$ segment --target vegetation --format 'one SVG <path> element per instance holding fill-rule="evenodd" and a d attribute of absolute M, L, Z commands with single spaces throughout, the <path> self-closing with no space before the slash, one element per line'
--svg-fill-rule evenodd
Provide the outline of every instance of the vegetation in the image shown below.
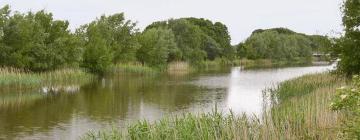
<path fill-rule="evenodd" d="M 80 38 L 82 47 L 84 48 L 83 60 L 83 64 L 82 66 L 95 73 L 103 73 L 110 68 L 111 64 L 122 62 L 130 62 L 136 60 L 136 51 L 139 46 L 136 37 L 137 31 L 135 28 L 135 24 L 128 20 L 125 20 L 123 12 L 122 14 L 116 14 L 109 16 L 104 15 L 89 24 L 84 25 L 77 30 L 77 36 Z"/>
<path fill-rule="evenodd" d="M 341 111 L 345 113 L 345 119 L 344 119 L 342 132 L 343 132 L 342 138 L 351 139 L 359 139 L 360 137 L 360 77 L 358 76 L 354 76 L 353 80 L 353 84 L 348 87 L 342 87 L 337 90 L 337 94 L 335 98 L 333 99 L 334 101 L 331 105 L 332 109 L 337 111 Z"/>
<path fill-rule="evenodd" d="M 44 84 L 67 83 L 78 83 L 78 84 L 83 82 L 90 81 L 93 76 L 90 74 L 78 69 L 61 69 L 53 71 L 46 72 L 40 73 L 31 72 L 19 69 L 13 68 L 0 68 L 0 86 L 4 87 L 5 86 L 30 86 L 28 87 L 36 86 Z"/>
<path fill-rule="evenodd" d="M 283 83 L 275 90 L 271 90 L 270 95 L 288 97 L 280 99 L 281 102 L 272 104 L 272 108 L 266 111 L 261 118 L 251 117 L 245 115 L 237 116 L 232 113 L 226 114 L 219 112 L 215 109 L 212 113 L 200 114 L 185 114 L 181 116 L 166 117 L 153 123 L 146 121 L 140 121 L 127 127 L 127 130 L 115 129 L 111 131 L 90 132 L 82 139 L 175 139 L 271 139 L 332 139 L 336 138 L 341 116 L 339 113 L 331 111 L 329 107 L 332 98 L 336 93 L 334 88 L 344 84 L 344 80 L 333 75 L 327 74 L 321 74 L 309 75 L 299 78 L 287 81 Z M 287 95 L 290 93 L 300 93 L 295 95 Z M 316 86 L 309 86 L 314 82 Z"/>
<path fill-rule="evenodd" d="M 359 44 L 360 36 L 360 19 L 359 21 L 360 15 L 360 2 L 356 0 L 345 0 L 342 8 L 343 12 L 343 23 L 345 30 L 345 34 L 342 38 L 338 39 L 338 45 L 336 46 L 340 47 L 336 49 L 340 55 L 340 60 L 341 58 L 339 70 L 347 75 L 358 74 L 360 73 L 360 46 L 359 48 L 360 42 Z"/>
<path fill-rule="evenodd" d="M 27 14 L 23 14 L 16 12 L 11 16 L 9 6 L 4 6 L 0 11 L 0 62 L 0 66 L 4 66 L 13 67 L 35 71 L 39 71 L 52 70 L 64 67 L 74 67 L 78 65 L 80 60 L 79 54 L 81 50 L 77 45 L 76 37 L 72 36 L 68 28 L 69 23 L 67 21 L 53 20 L 52 13 L 47 13 L 43 10 L 35 13 L 29 11 Z"/>
<path fill-rule="evenodd" d="M 137 55 L 138 60 L 144 64 L 151 66 L 155 66 L 161 68 L 165 68 L 169 60 L 170 59 L 174 59 L 179 51 L 177 48 L 176 42 L 175 41 L 175 37 L 172 31 L 173 30 L 158 28 L 154 28 L 146 31 L 139 37 L 140 39 L 141 48 L 138 50 Z M 170 56 L 174 58 L 172 58 L 168 57 Z"/>
<path fill-rule="evenodd" d="M 312 52 L 317 52 L 323 50 L 324 46 L 330 45 L 328 39 L 322 36 L 309 36 L 297 33 L 284 28 L 278 28 L 266 30 L 257 30 L 243 43 L 241 43 L 235 47 L 230 44 L 231 39 L 227 28 L 224 24 L 200 18 L 188 18 L 172 19 L 165 21 L 154 22 L 141 32 L 136 28 L 136 24 L 130 20 L 126 20 L 123 13 L 115 14 L 108 16 L 104 15 L 88 24 L 83 25 L 77 29 L 75 33 L 71 32 L 68 27 L 69 22 L 62 20 L 54 20 L 52 14 L 43 10 L 36 12 L 29 12 L 25 14 L 18 12 L 11 12 L 10 6 L 4 6 L 0 11 L 0 66 L 5 67 L 11 67 L 38 72 L 48 71 L 65 68 L 84 68 L 88 71 L 93 73 L 102 74 L 106 73 L 113 65 L 122 64 L 140 63 L 156 70 L 166 69 L 170 63 L 182 61 L 197 67 L 202 65 L 206 62 L 217 60 L 221 60 L 222 64 L 234 64 L 236 58 L 281 60 L 292 61 L 306 60 L 310 62 Z"/>
<path fill-rule="evenodd" d="M 117 64 L 115 65 L 114 65 L 112 69 L 113 73 L 129 73 L 146 74 L 158 74 L 159 72 L 160 71 L 153 68 L 146 66 L 142 64 Z"/>
<path fill-rule="evenodd" d="M 270 59 L 279 61 L 280 60 L 290 60 L 295 61 L 301 59 L 307 59 L 309 63 L 314 52 L 318 53 L 320 52 L 325 53 L 331 45 L 330 40 L 323 36 L 313 35 L 315 36 L 310 36 L 303 34 L 297 33 L 288 29 L 284 28 L 273 28 L 275 29 L 260 30 L 255 30 L 249 38 L 245 42 L 240 44 L 236 46 L 237 50 L 237 53 L 240 58 L 257 59 Z"/>

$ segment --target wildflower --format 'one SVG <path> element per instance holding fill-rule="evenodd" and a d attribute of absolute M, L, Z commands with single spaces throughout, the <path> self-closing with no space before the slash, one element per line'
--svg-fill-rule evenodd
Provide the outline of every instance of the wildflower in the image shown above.
<path fill-rule="evenodd" d="M 348 96 L 346 95 L 340 95 L 340 98 L 343 100 Z"/>

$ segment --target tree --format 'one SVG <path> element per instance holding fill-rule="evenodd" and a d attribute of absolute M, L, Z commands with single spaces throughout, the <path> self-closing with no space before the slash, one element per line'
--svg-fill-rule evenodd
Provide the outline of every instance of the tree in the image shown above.
<path fill-rule="evenodd" d="M 340 51 L 341 49 L 340 55 L 341 60 L 339 64 L 339 70 L 343 72 L 348 75 L 356 74 L 360 73 L 360 19 L 360 1 L 356 0 L 345 0 L 342 8 L 343 12 L 343 24 L 345 29 L 345 33 L 344 37 L 340 40 L 339 41 L 340 47 L 341 45 Z"/>
<path fill-rule="evenodd" d="M 159 67 L 161 68 L 165 66 L 169 60 L 170 57 L 169 57 L 172 52 L 173 54 L 171 55 L 176 56 L 179 51 L 176 45 L 175 38 L 174 34 L 173 34 L 172 30 L 161 28 L 154 28 L 144 31 L 140 37 L 139 36 L 139 41 L 142 47 L 138 50 L 137 55 L 138 60 L 150 66 Z"/>
<path fill-rule="evenodd" d="M 78 29 L 78 36 L 82 38 L 81 40 L 86 42 L 82 44 L 89 44 L 94 38 L 91 36 L 96 36 L 96 38 L 100 38 L 104 41 L 104 45 L 106 45 L 113 53 L 113 63 L 136 61 L 136 51 L 139 46 L 136 36 L 138 34 L 138 30 L 134 27 L 137 25 L 129 20 L 125 20 L 123 12 L 119 14 L 116 14 L 108 16 L 103 15 L 98 19 L 94 21 L 89 24 L 82 26 L 83 29 Z M 96 30 L 96 34 L 94 31 L 92 30 Z"/>
<path fill-rule="evenodd" d="M 16 13 L 10 16 L 10 11 L 7 5 L 1 11 L 1 31 L 2 36 L 0 50 L 1 65 L 2 65 L 38 71 L 52 70 L 57 68 L 77 65 L 80 59 L 77 54 L 78 54 L 80 50 L 77 46 L 73 39 L 73 36 L 68 29 L 68 22 L 60 20 L 53 20 L 52 14 L 42 10 L 35 13 L 29 12 L 26 14 Z"/>
<path fill-rule="evenodd" d="M 5 26 L 8 21 L 10 12 L 11 12 L 10 9 L 9 5 L 7 5 L 5 6 L 0 9 L 0 50 L 5 47 L 5 45 L 3 41 L 4 33 L 4 28 Z M 5 52 L 2 52 L 1 50 L 0 55 L 0 67 L 2 64 L 3 66 L 5 62 L 4 59 L 5 61 L 5 56 L 6 56 Z"/>
<path fill-rule="evenodd" d="M 90 71 L 96 73 L 103 73 L 110 67 L 112 63 L 127 62 L 131 62 L 136 60 L 136 52 L 139 46 L 139 44 L 136 37 L 138 33 L 137 29 L 135 29 L 135 23 L 133 23 L 129 20 L 125 20 L 123 13 L 107 16 L 103 15 L 98 19 L 88 24 L 81 26 L 76 32 L 76 36 L 80 41 L 80 45 L 85 49 L 83 57 L 83 62 L 82 66 L 86 68 Z"/>

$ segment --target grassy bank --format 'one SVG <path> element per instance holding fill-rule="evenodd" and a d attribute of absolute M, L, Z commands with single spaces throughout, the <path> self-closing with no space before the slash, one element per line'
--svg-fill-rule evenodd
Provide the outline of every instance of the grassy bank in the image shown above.
<path fill-rule="evenodd" d="M 193 65 L 183 61 L 178 61 L 169 63 L 165 66 L 161 68 L 152 67 L 144 65 L 140 63 L 135 63 L 119 64 L 113 65 L 111 69 L 110 68 L 110 73 L 123 73 L 146 74 L 157 74 L 161 73 L 176 74 L 176 75 L 181 74 L 185 74 L 193 72 L 211 70 L 217 70 L 222 68 L 231 66 L 242 66 L 245 68 L 268 68 L 272 67 L 291 66 L 308 65 L 312 62 L 304 59 L 298 59 L 291 61 L 276 61 L 268 59 L 259 59 L 255 60 L 243 59 L 239 59 L 231 61 L 226 59 L 221 59 L 219 58 L 211 61 L 207 60 L 200 63 L 201 64 Z"/>
<path fill-rule="evenodd" d="M 266 95 L 273 97 L 273 103 L 261 118 L 245 116 L 247 115 L 236 116 L 231 113 L 226 115 L 218 112 L 216 110 L 211 113 L 201 114 L 187 114 L 180 116 L 166 117 L 153 123 L 146 121 L 142 121 L 132 124 L 125 129 L 115 129 L 111 131 L 90 132 L 82 139 L 144 139 L 148 140 L 169 139 L 265 139 L 269 140 L 288 139 L 336 139 L 339 129 L 341 114 L 331 111 L 329 107 L 332 98 L 335 94 L 335 89 L 340 86 L 345 84 L 345 80 L 336 76 L 327 73 L 325 74 L 317 74 L 309 75 L 283 82 L 278 88 L 269 91 Z"/>
<path fill-rule="evenodd" d="M 0 68 L 0 87 L 3 86 L 28 86 L 28 87 L 41 85 L 44 84 L 51 84 L 68 83 L 66 84 L 73 83 L 77 83 L 79 84 L 88 81 L 92 78 L 93 78 L 93 75 L 85 72 L 79 69 L 63 69 L 52 71 L 39 73 L 31 72 L 24 70 L 17 69 L 13 68 Z"/>
<path fill-rule="evenodd" d="M 113 66 L 112 67 L 110 71 L 112 72 L 110 73 L 129 73 L 146 74 L 156 74 L 161 72 L 161 69 L 158 69 L 147 66 L 137 63 L 130 63 L 128 64 L 117 64 Z"/>

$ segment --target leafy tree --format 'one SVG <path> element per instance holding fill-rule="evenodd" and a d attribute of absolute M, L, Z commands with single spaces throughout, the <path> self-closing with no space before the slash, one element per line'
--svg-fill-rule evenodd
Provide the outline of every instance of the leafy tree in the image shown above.
<path fill-rule="evenodd" d="M 146 30 L 153 28 L 159 28 L 159 27 L 171 29 L 175 35 L 178 48 L 181 50 L 181 60 L 188 61 L 194 64 L 200 63 L 202 61 L 206 59 L 211 60 L 220 57 L 231 59 L 235 57 L 235 52 L 234 48 L 230 44 L 230 37 L 227 27 L 223 24 L 219 22 L 214 23 L 209 20 L 204 19 L 200 18 L 183 18 L 179 19 L 172 19 L 167 21 L 155 22 L 147 27 Z"/>
<path fill-rule="evenodd" d="M 85 68 L 86 68 L 91 72 L 101 74 L 107 71 L 110 66 L 111 66 L 113 58 L 113 55 L 110 49 L 106 45 L 106 41 L 101 38 L 94 36 L 92 40 L 87 44 L 83 57 L 83 62 L 82 66 Z"/>
<path fill-rule="evenodd" d="M 172 31 L 172 30 L 161 28 L 153 28 L 143 32 L 139 39 L 141 46 L 137 53 L 138 60 L 150 66 L 161 67 L 165 67 L 169 59 L 170 54 L 175 57 L 170 59 L 175 59 L 180 50 L 179 51 L 176 45 L 175 38 L 175 37 Z"/>
<path fill-rule="evenodd" d="M 139 46 L 136 36 L 138 34 L 138 30 L 134 27 L 137 25 L 129 20 L 125 20 L 123 12 L 119 14 L 116 14 L 109 16 L 104 15 L 89 24 L 82 27 L 84 29 L 78 29 L 79 33 L 78 34 L 79 37 L 82 37 L 81 41 L 85 41 L 85 44 L 92 42 L 93 36 L 100 38 L 104 41 L 104 45 L 105 45 L 112 51 L 114 56 L 112 61 L 115 63 L 122 62 L 130 62 L 136 60 L 136 51 Z"/>
<path fill-rule="evenodd" d="M 103 73 L 109 68 L 112 63 L 127 62 L 131 62 L 136 60 L 136 52 L 139 46 L 139 44 L 136 37 L 138 33 L 134 23 L 129 20 L 125 20 L 123 13 L 107 16 L 103 15 L 98 19 L 92 22 L 77 29 L 77 37 L 80 41 L 81 46 L 84 46 L 85 49 L 83 57 L 83 62 L 82 66 L 88 69 L 92 72 L 97 73 Z"/>
<path fill-rule="evenodd" d="M 179 19 L 181 20 L 169 20 L 169 25 L 175 35 L 177 44 L 182 53 L 182 59 L 189 62 L 193 64 L 197 64 L 202 62 L 205 58 L 206 56 L 206 52 L 202 50 L 201 45 L 202 33 L 200 29 L 196 26 L 184 19 Z"/>
<path fill-rule="evenodd" d="M 341 47 L 340 50 L 341 50 L 340 55 L 341 60 L 339 64 L 339 69 L 343 72 L 349 75 L 356 74 L 360 73 L 360 19 L 360 1 L 356 0 L 345 0 L 342 8 L 343 12 L 343 24 L 345 28 L 345 34 L 343 38 L 341 39 L 339 43 Z"/>
<path fill-rule="evenodd" d="M 68 29 L 68 21 L 53 20 L 52 14 L 48 13 L 43 10 L 35 13 L 29 12 L 26 14 L 16 13 L 10 16 L 10 12 L 8 6 L 6 6 L 1 10 L 2 38 L 0 48 L 1 65 L 27 69 L 38 71 L 50 70 L 62 67 L 73 66 L 78 64 L 80 58 L 75 54 L 78 54 L 80 50 L 77 46 L 75 41 L 72 35 Z"/>

